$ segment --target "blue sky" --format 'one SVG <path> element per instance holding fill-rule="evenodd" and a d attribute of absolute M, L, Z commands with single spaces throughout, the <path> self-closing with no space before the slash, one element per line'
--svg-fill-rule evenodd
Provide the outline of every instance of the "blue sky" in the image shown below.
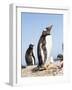
<path fill-rule="evenodd" d="M 48 27 L 47 26 L 52 24 L 53 26 L 51 34 L 52 34 L 53 46 L 51 56 L 52 54 L 53 58 L 57 58 L 55 57 L 60 53 L 62 53 L 62 49 L 63 37 L 63 15 L 61 14 L 55 14 L 41 13 L 32 13 L 22 12 L 21 15 L 21 24 L 22 38 L 22 44 L 21 42 L 22 46 L 22 52 L 21 50 L 22 54 L 22 65 L 25 65 L 25 53 L 30 43 L 33 43 L 34 45 L 34 53 L 36 57 L 36 62 L 37 60 L 37 44 L 40 36 L 44 28 Z"/>

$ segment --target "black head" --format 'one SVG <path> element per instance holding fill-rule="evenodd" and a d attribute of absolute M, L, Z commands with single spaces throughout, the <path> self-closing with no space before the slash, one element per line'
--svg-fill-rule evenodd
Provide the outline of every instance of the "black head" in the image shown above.
<path fill-rule="evenodd" d="M 30 43 L 29 48 L 33 49 L 33 46 L 35 45 L 31 44 Z"/>
<path fill-rule="evenodd" d="M 45 36 L 50 35 L 51 30 L 53 26 L 54 25 L 49 25 L 51 26 L 44 28 L 46 29 L 42 32 L 42 36 Z"/>

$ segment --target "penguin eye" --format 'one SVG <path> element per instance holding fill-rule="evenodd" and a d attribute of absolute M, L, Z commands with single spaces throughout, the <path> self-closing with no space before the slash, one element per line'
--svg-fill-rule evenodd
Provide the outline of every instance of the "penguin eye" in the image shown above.
<path fill-rule="evenodd" d="M 42 33 L 43 35 L 45 31 L 43 31 Z"/>
<path fill-rule="evenodd" d="M 46 33 L 46 31 L 44 31 L 43 30 L 42 35 L 45 35 Z"/>

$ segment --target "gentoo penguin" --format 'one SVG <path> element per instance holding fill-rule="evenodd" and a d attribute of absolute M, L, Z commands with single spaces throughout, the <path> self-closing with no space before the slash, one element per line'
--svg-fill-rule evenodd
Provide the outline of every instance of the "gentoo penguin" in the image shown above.
<path fill-rule="evenodd" d="M 29 47 L 26 52 L 25 55 L 26 64 L 29 65 L 34 65 L 35 63 L 35 57 L 33 51 L 33 46 L 35 45 L 31 44 L 30 43 Z"/>
<path fill-rule="evenodd" d="M 37 50 L 38 62 L 38 66 L 42 67 L 45 63 L 47 59 L 47 51 L 48 53 L 47 45 L 46 45 L 48 41 L 45 40 L 47 40 L 46 37 L 49 36 L 50 36 L 50 32 L 52 28 L 52 24 L 51 26 L 45 28 L 45 30 L 43 31 L 38 43 Z"/>

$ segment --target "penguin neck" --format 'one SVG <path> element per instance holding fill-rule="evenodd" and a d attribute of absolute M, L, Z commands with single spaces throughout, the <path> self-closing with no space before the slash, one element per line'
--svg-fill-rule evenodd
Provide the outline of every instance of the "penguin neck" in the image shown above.
<path fill-rule="evenodd" d="M 52 37 L 51 33 L 50 35 L 45 36 L 47 37 Z"/>
<path fill-rule="evenodd" d="M 40 38 L 40 42 L 41 41 L 45 40 L 46 36 L 41 36 Z"/>

